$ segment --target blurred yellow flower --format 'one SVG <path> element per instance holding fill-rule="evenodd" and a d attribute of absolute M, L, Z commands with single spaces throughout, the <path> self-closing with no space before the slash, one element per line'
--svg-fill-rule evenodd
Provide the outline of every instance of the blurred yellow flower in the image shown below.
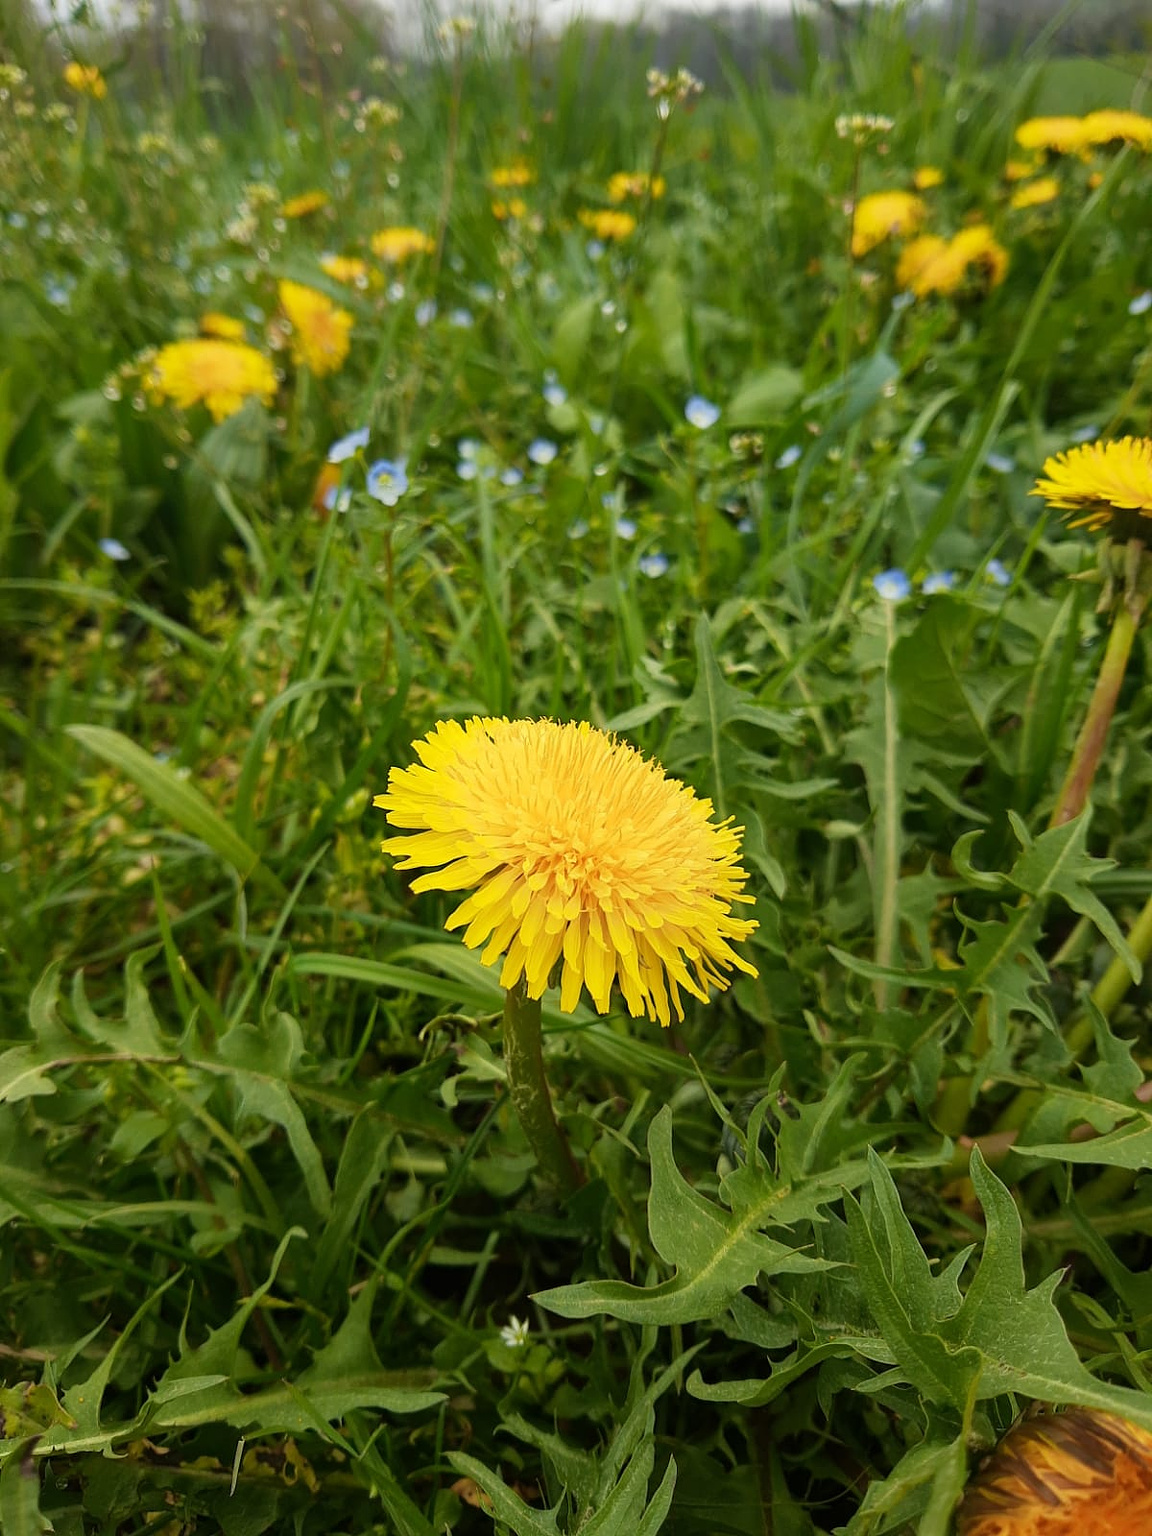
<path fill-rule="evenodd" d="M 1083 119 L 1072 116 L 1047 116 L 1029 119 L 1018 127 L 1015 134 L 1016 142 L 1025 150 L 1045 150 L 1063 154 L 1075 153 L 1083 148 L 1085 143 L 1083 124 Z"/>
<path fill-rule="evenodd" d="M 435 251 L 435 241 L 421 230 L 410 226 L 398 226 L 381 229 L 372 236 L 371 247 L 374 254 L 389 263 L 398 264 L 414 255 L 427 254 Z"/>
<path fill-rule="evenodd" d="M 896 190 L 865 195 L 857 203 L 853 217 L 851 247 L 853 256 L 858 257 L 865 255 L 890 236 L 911 234 L 920 226 L 927 214 L 927 207 L 919 197 L 907 191 Z"/>
<path fill-rule="evenodd" d="M 213 338 L 203 338 L 172 343 L 160 349 L 152 360 L 144 382 L 150 390 L 184 409 L 203 403 L 217 423 L 241 409 L 247 399 L 258 398 L 266 404 L 270 403 L 276 391 L 276 376 L 269 360 L 253 348 L 243 343 Z"/>
<path fill-rule="evenodd" d="M 420 763 L 390 770 L 387 792 L 374 798 L 393 827 L 416 835 L 388 837 L 381 846 L 405 869 L 432 868 L 413 882 L 412 890 L 475 891 L 447 918 L 448 929 L 462 928 L 468 948 L 483 946 L 485 964 L 505 955 L 500 984 L 510 988 L 525 976 L 529 998 L 539 998 L 559 968 L 560 1008 L 571 1012 L 585 986 L 599 1012 L 607 1013 L 615 980 L 631 1015 L 669 1021 L 683 1016 L 680 989 L 707 1003 L 710 987 L 727 987 L 729 968 L 757 974 L 728 942 L 746 939 L 757 923 L 732 916 L 732 905 L 752 902 L 739 861 L 741 829 L 712 821 L 713 807 L 627 744 L 584 723 L 474 718 L 464 723 L 444 720 L 413 746 Z"/>
<path fill-rule="evenodd" d="M 957 1536 L 1145 1536 L 1152 1528 L 1152 1434 L 1117 1415 L 1090 1409 L 1074 1408 L 1024 1420 L 1011 1429 L 968 1487 L 956 1517 Z"/>
<path fill-rule="evenodd" d="M 518 160 L 507 165 L 494 168 L 489 177 L 489 184 L 495 189 L 503 190 L 523 188 L 533 184 L 536 179 L 536 172 L 526 161 Z"/>
<path fill-rule="evenodd" d="M 509 219 L 521 219 L 525 217 L 528 211 L 528 206 L 524 199 L 518 197 L 514 197 L 507 200 L 493 200 L 491 204 L 491 210 L 495 218 L 502 221 Z"/>
<path fill-rule="evenodd" d="M 297 363 L 305 365 L 318 377 L 341 369 L 349 351 L 353 315 L 339 307 L 326 295 L 304 285 L 282 280 L 279 284 L 280 302 L 292 326 L 292 352 Z"/>
<path fill-rule="evenodd" d="M 926 165 L 915 169 L 913 176 L 913 184 L 918 191 L 930 190 L 942 184 L 944 180 L 944 174 L 937 166 Z"/>
<path fill-rule="evenodd" d="M 1061 190 L 1060 184 L 1055 177 L 1045 176 L 1021 185 L 1011 198 L 1010 205 L 1013 209 L 1024 209 L 1045 204 L 1054 200 L 1058 197 Z"/>
<path fill-rule="evenodd" d="M 609 199 L 614 203 L 620 203 L 629 198 L 640 199 L 650 195 L 654 199 L 662 197 L 666 190 L 666 182 L 664 177 L 658 175 L 654 179 L 644 172 L 617 172 L 610 176 L 607 187 Z"/>
<path fill-rule="evenodd" d="M 583 209 L 578 212 L 579 221 L 594 233 L 597 239 L 619 241 L 627 238 L 634 232 L 637 222 L 633 214 L 620 210 L 605 210 Z"/>
<path fill-rule="evenodd" d="M 367 263 L 360 258 L 337 255 L 322 256 L 319 264 L 326 275 L 338 282 L 351 285 L 364 281 L 369 275 Z"/>
<path fill-rule="evenodd" d="M 63 72 L 64 82 L 77 94 L 89 96 L 97 100 L 103 100 L 107 94 L 107 84 L 99 68 L 94 65 L 84 65 L 72 60 L 66 66 Z"/>
<path fill-rule="evenodd" d="M 1026 179 L 1035 174 L 1040 167 L 1040 163 L 1037 159 L 1027 160 L 1010 159 L 1005 165 L 1004 176 L 1010 183 Z"/>
<path fill-rule="evenodd" d="M 1137 145 L 1144 150 L 1152 149 L 1152 118 L 1131 111 L 1117 110 L 1101 110 L 1088 114 L 1082 121 L 1083 140 L 1087 145 L 1099 146 L 1119 140 L 1123 140 Z"/>
<path fill-rule="evenodd" d="M 991 287 L 1003 281 L 1008 265 L 1008 255 L 985 223 L 965 228 L 950 240 L 931 234 L 915 238 L 902 251 L 896 271 L 897 284 L 921 297 L 936 293 L 948 295 L 963 287 L 974 267 L 984 275 Z"/>
<path fill-rule="evenodd" d="M 302 218 L 327 206 L 330 200 L 328 195 L 325 191 L 317 189 L 302 193 L 285 201 L 280 210 L 283 217 L 291 219 Z"/>
<path fill-rule="evenodd" d="M 243 341 L 245 334 L 244 322 L 222 313 L 209 311 L 200 317 L 199 328 L 203 335 L 231 341 Z"/>
<path fill-rule="evenodd" d="M 1130 536 L 1130 529 L 1140 529 L 1140 520 L 1152 518 L 1152 439 L 1127 436 L 1117 441 L 1088 443 L 1049 457 L 1043 465 L 1042 476 L 1028 494 L 1042 497 L 1049 505 L 1071 514 L 1066 520 L 1070 527 L 1086 527 L 1096 532 L 1119 524 L 1117 531 Z"/>

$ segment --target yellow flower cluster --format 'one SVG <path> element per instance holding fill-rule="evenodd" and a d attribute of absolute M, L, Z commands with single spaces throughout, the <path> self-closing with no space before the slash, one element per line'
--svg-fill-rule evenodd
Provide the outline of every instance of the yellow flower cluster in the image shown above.
<path fill-rule="evenodd" d="M 579 221 L 594 233 L 597 239 L 619 241 L 627 238 L 635 231 L 637 222 L 635 216 L 623 210 L 605 210 L 583 209 L 578 212 Z"/>
<path fill-rule="evenodd" d="M 365 281 L 369 275 L 367 263 L 360 258 L 337 255 L 327 255 L 320 258 L 320 265 L 323 272 L 337 282 L 352 285 Z"/>
<path fill-rule="evenodd" d="M 529 998 L 540 998 L 558 969 L 561 1010 L 571 1012 L 585 987 L 599 1012 L 607 1012 L 615 981 L 631 1014 L 670 1023 L 672 1012 L 683 1018 L 680 989 L 707 1003 L 710 987 L 726 987 L 728 968 L 757 973 L 729 944 L 747 938 L 757 923 L 732 916 L 732 905 L 751 902 L 740 860 L 740 830 L 712 820 L 712 806 L 628 745 L 584 723 L 474 718 L 464 723 L 444 720 L 414 746 L 419 764 L 390 770 L 387 792 L 374 798 L 393 826 L 414 835 L 388 837 L 381 846 L 407 869 L 426 867 L 432 871 L 413 881 L 413 890 L 473 891 L 446 921 L 488 963 L 504 954 L 501 985 L 511 987 L 525 976 Z"/>
<path fill-rule="evenodd" d="M 391 264 L 399 264 L 414 255 L 429 254 L 435 250 L 435 241 L 421 230 L 410 226 L 394 226 L 380 230 L 371 237 L 371 249 L 376 256 Z"/>
<path fill-rule="evenodd" d="M 1061 189 L 1056 177 L 1044 176 L 1022 184 L 1010 199 L 1010 206 L 1016 210 L 1042 205 L 1055 200 L 1059 195 Z"/>
<path fill-rule="evenodd" d="M 966 227 L 949 240 L 934 234 L 923 235 L 910 242 L 902 252 L 897 266 L 896 279 L 899 286 L 922 298 L 935 293 L 950 294 L 961 288 L 973 273 L 982 277 L 990 288 L 1002 282 L 1008 267 L 1008 254 L 986 223 Z"/>
<path fill-rule="evenodd" d="M 906 236 L 918 229 L 928 214 L 927 205 L 915 193 L 899 190 L 893 190 L 865 195 L 859 199 L 853 214 L 851 249 L 854 257 L 862 257 L 891 236 Z"/>
<path fill-rule="evenodd" d="M 536 179 L 536 172 L 526 161 L 518 160 L 507 165 L 494 168 L 489 177 L 489 182 L 492 187 L 499 190 L 520 189 L 533 184 Z"/>
<path fill-rule="evenodd" d="M 215 421 L 219 422 L 240 410 L 248 398 L 256 398 L 268 405 L 276 391 L 276 376 L 269 360 L 253 348 L 241 342 L 211 338 L 202 338 L 172 343 L 160 349 L 152 361 L 144 382 L 152 392 L 185 410 L 203 402 Z"/>
<path fill-rule="evenodd" d="M 646 172 L 621 172 L 613 173 L 607 184 L 608 198 L 614 203 L 620 203 L 629 198 L 640 199 L 650 195 L 653 199 L 662 198 L 666 190 L 666 179 L 659 175 L 653 178 Z"/>
<path fill-rule="evenodd" d="M 1096 148 L 1118 142 L 1132 143 L 1143 150 L 1152 150 L 1152 119 L 1132 111 L 1105 109 L 1082 116 L 1052 116 L 1029 119 L 1017 128 L 1015 138 L 1023 149 L 1063 154 L 1085 154 Z"/>
<path fill-rule="evenodd" d="M 84 65 L 72 60 L 66 66 L 63 72 L 63 78 L 68 87 L 80 95 L 87 95 L 99 101 L 107 96 L 107 84 L 99 68 L 94 65 Z"/>
<path fill-rule="evenodd" d="M 519 197 L 514 197 L 507 199 L 494 199 L 491 203 L 491 211 L 496 220 L 521 219 L 528 214 L 528 206 L 524 199 Z"/>
<path fill-rule="evenodd" d="M 283 280 L 279 284 L 280 302 L 292 326 L 292 352 L 297 363 L 307 366 L 315 375 L 320 376 L 340 370 L 348 354 L 354 316 L 335 304 L 324 294 L 299 283 Z"/>

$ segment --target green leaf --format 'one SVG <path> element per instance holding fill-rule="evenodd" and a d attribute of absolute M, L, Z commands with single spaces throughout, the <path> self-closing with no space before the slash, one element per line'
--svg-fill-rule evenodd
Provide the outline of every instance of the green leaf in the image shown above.
<path fill-rule="evenodd" d="M 789 412 L 799 399 L 803 389 L 802 377 L 796 370 L 786 365 L 777 363 L 745 378 L 724 410 L 724 421 L 730 428 L 753 428 L 774 424 Z"/>
<path fill-rule="evenodd" d="M 39 1507 L 40 1473 L 33 1451 L 36 1442 L 34 1436 L 17 1443 L 8 1453 L 0 1470 L 0 1530 L 7 1536 L 39 1536 L 43 1532 L 50 1532 L 52 1527 L 42 1514 Z"/>
<path fill-rule="evenodd" d="M 381 1123 L 380 1116 L 367 1107 L 355 1117 L 347 1131 L 336 1176 L 331 1215 L 318 1243 L 309 1278 L 310 1293 L 314 1296 L 322 1296 L 333 1271 L 341 1259 L 347 1256 L 354 1228 L 385 1167 L 392 1142 L 392 1131 Z"/>
<path fill-rule="evenodd" d="M 238 871 L 243 880 L 257 873 L 269 880 L 275 880 L 262 864 L 258 852 L 245 842 L 197 789 L 180 778 L 169 764 L 159 762 L 119 732 L 105 727 L 75 725 L 67 728 L 69 734 L 104 761 L 123 772 L 168 820 L 202 842 Z"/>
<path fill-rule="evenodd" d="M 772 1223 L 791 1193 L 775 1185 L 765 1173 L 758 1196 L 747 1200 L 739 1217 L 714 1204 L 691 1188 L 676 1168 L 672 1145 L 672 1112 L 665 1105 L 651 1122 L 648 1140 L 652 1181 L 648 1212 L 651 1240 L 659 1256 L 677 1269 L 673 1279 L 648 1289 L 612 1280 L 564 1286 L 537 1294 L 536 1301 L 566 1318 L 605 1314 L 629 1321 L 667 1325 L 711 1318 L 724 1310 L 739 1291 L 755 1283 L 760 1274 L 801 1273 L 826 1268 L 825 1263 L 760 1235 L 758 1227 Z M 808 1205 L 814 1213 L 822 1199 L 833 1198 L 832 1192 L 820 1191 L 809 1197 Z M 802 1201 L 786 1205 L 787 1219 L 794 1220 L 800 1212 Z"/>
<path fill-rule="evenodd" d="M 530 1507 L 511 1489 L 507 1486 L 499 1475 L 471 1456 L 460 1452 L 449 1452 L 447 1459 L 456 1470 L 473 1481 L 488 1498 L 490 1512 L 496 1521 L 508 1527 L 518 1536 L 559 1536 L 555 1510 L 538 1511 Z"/>
<path fill-rule="evenodd" d="M 878 1528 L 893 1533 L 914 1527 L 919 1536 L 947 1536 L 953 1510 L 963 1490 L 967 1462 L 965 1436 L 949 1441 L 932 1441 L 916 1445 L 904 1455 L 886 1478 L 871 1483 L 860 1506 L 843 1531 L 843 1536 L 870 1536 Z M 927 1511 L 943 1505 L 944 1524 L 933 1514 L 931 1523 L 925 1518 Z"/>
<path fill-rule="evenodd" d="M 290 1015 L 279 1011 L 259 1027 L 243 1024 L 233 1027 L 219 1042 L 219 1053 L 237 1090 L 237 1116 L 256 1115 L 282 1126 L 303 1175 L 310 1201 L 319 1215 L 328 1216 L 331 1210 L 331 1193 L 321 1156 L 289 1086 L 304 1048 L 298 1024 Z"/>
<path fill-rule="evenodd" d="M 967 753 L 990 753 L 987 723 L 993 695 L 999 685 L 989 676 L 970 665 L 968 653 L 974 631 L 982 616 L 979 608 L 943 595 L 934 598 L 913 628 L 896 642 L 890 660 L 890 680 L 898 702 L 901 729 L 939 750 Z"/>
<path fill-rule="evenodd" d="M 986 1234 L 977 1271 L 962 1299 L 957 1280 L 971 1250 L 962 1250 L 941 1274 L 935 1275 L 900 1205 L 892 1177 L 879 1158 L 872 1153 L 872 1198 L 867 1213 L 850 1197 L 846 1197 L 852 1246 L 867 1301 L 906 1378 L 931 1400 L 964 1412 L 968 1403 L 1010 1393 L 1057 1405 L 1075 1404 L 1115 1412 L 1152 1429 L 1152 1398 L 1143 1393 L 1097 1380 L 1082 1364 L 1052 1297 L 1062 1275 L 1055 1273 L 1029 1291 L 1025 1286 L 1020 1215 L 1008 1189 L 991 1173 L 976 1147 L 972 1153 L 971 1176 L 985 1216 Z"/>

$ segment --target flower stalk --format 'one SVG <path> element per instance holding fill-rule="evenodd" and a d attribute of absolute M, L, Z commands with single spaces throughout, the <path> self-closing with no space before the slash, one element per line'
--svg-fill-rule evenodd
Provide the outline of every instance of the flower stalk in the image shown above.
<path fill-rule="evenodd" d="M 544 1067 L 542 1049 L 541 1000 L 528 998 L 526 981 L 522 977 L 516 984 L 506 989 L 503 1018 L 504 1060 L 512 1105 L 543 1176 L 561 1196 L 573 1193 L 584 1181 L 566 1138 L 556 1118 Z"/>

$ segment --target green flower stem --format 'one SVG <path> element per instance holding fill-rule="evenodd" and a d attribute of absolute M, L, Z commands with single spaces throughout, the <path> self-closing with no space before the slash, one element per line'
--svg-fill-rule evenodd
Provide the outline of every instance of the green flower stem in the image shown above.
<path fill-rule="evenodd" d="M 504 1008 L 504 1058 L 509 1090 L 514 1109 L 543 1176 L 560 1194 L 569 1195 L 583 1183 L 583 1178 L 555 1116 L 543 1062 L 540 1000 L 528 999 L 524 980 L 506 990 Z"/>
<path fill-rule="evenodd" d="M 1107 646 L 1088 708 L 1049 825 L 1055 827 L 1065 824 L 1081 813 L 1086 803 L 1100 760 L 1137 629 L 1147 598 L 1142 592 L 1132 591 L 1117 605 Z"/>

